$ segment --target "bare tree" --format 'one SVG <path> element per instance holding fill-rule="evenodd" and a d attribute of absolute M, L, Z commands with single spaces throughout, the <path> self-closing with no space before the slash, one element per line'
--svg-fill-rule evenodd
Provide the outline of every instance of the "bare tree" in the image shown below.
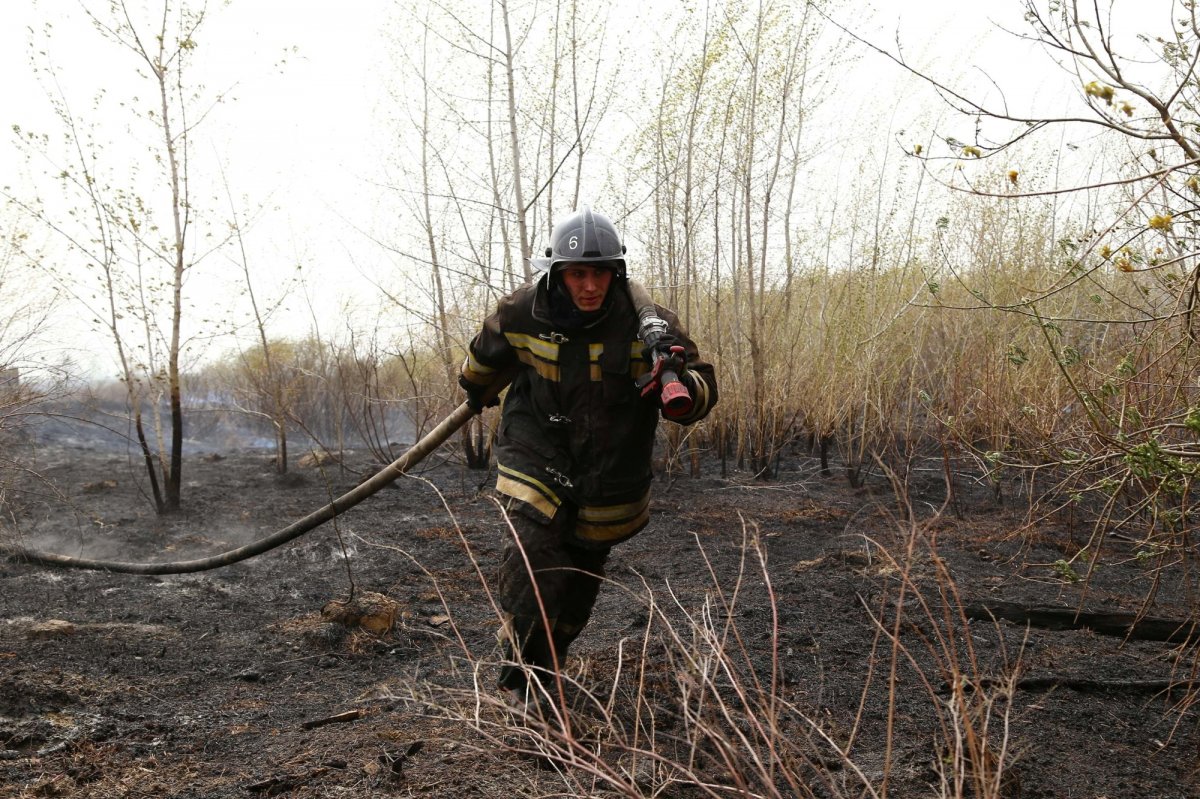
<path fill-rule="evenodd" d="M 255 394 L 267 400 L 266 416 L 270 421 L 275 441 L 275 466 L 277 474 L 286 474 L 288 470 L 288 424 L 291 413 L 288 402 L 289 396 L 284 366 L 278 362 L 267 334 L 267 321 L 272 308 L 261 308 L 251 273 L 250 260 L 245 245 L 245 229 L 223 169 L 221 175 L 229 203 L 230 225 L 237 246 L 239 263 L 242 269 L 246 295 L 250 303 L 255 332 L 258 336 L 260 365 L 259 369 L 243 354 L 242 361 L 247 373 L 254 385 Z M 281 293 L 275 307 L 283 300 Z"/>
<path fill-rule="evenodd" d="M 44 339 L 60 295 L 57 291 L 40 290 L 36 262 L 29 259 L 28 235 L 14 227 L 0 240 L 0 371 L 0 447 L 6 454 L 0 457 L 0 511 L 4 505 L 3 495 L 5 486 L 3 471 L 15 462 L 13 443 L 24 435 L 38 407 L 45 398 L 59 392 L 65 367 L 58 358 L 47 358 Z"/>
<path fill-rule="evenodd" d="M 816 21 L 802 6 L 797 10 L 764 0 L 756 3 L 728 3 L 684 21 L 674 41 L 692 42 L 692 49 L 663 55 L 668 65 L 656 99 L 653 121 L 646 124 L 645 171 L 652 176 L 654 222 L 647 238 L 654 243 L 651 257 L 667 303 L 682 308 L 686 320 L 712 319 L 714 323 L 701 330 L 704 338 L 721 353 L 724 405 L 733 409 L 727 418 L 734 427 L 739 460 L 763 476 L 792 432 L 796 416 L 780 378 L 787 377 L 788 340 L 774 323 L 787 299 L 795 174 L 806 157 L 802 125 L 812 102 L 805 102 Z M 711 279 L 698 260 L 709 258 L 714 266 Z"/>
<path fill-rule="evenodd" d="M 497 0 L 504 34 L 503 45 L 498 51 L 503 64 L 506 89 L 509 136 L 511 151 L 513 188 L 515 199 L 515 209 L 525 281 L 533 279 L 529 258 L 532 254 L 527 219 L 528 208 L 523 188 L 521 138 L 517 120 L 518 108 L 515 75 L 517 53 L 520 43 L 514 39 L 508 0 Z"/>
<path fill-rule="evenodd" d="M 112 339 L 128 396 L 138 445 L 146 465 L 155 507 L 162 514 L 180 507 L 184 426 L 181 366 L 183 351 L 184 285 L 188 271 L 206 254 L 195 245 L 191 166 L 193 132 L 221 97 L 203 101 L 190 83 L 190 68 L 206 13 L 183 2 L 163 0 L 150 20 L 142 19 L 128 1 L 118 0 L 101 13 L 82 7 L 95 32 L 132 59 L 132 71 L 150 92 L 135 90 L 130 100 L 119 101 L 132 130 L 150 131 L 145 152 L 135 153 L 102 143 L 100 129 L 74 110 L 72 99 L 62 91 L 53 62 L 40 65 L 67 146 L 63 155 L 51 150 L 49 137 L 17 129 L 20 144 L 53 165 L 49 171 L 78 207 L 68 208 L 10 196 L 13 201 L 55 233 L 71 252 L 82 257 L 99 283 L 100 295 L 81 288 L 76 273 L 51 272 L 65 291 L 84 304 Z M 142 416 L 147 406 L 154 421 L 155 444 L 146 432 Z M 107 91 L 96 100 L 97 108 L 108 108 Z M 166 403 L 167 422 L 162 423 L 160 398 Z"/>
<path fill-rule="evenodd" d="M 501 295 L 532 279 L 531 248 L 542 213 L 548 230 L 555 198 L 579 194 L 554 188 L 570 176 L 573 154 L 585 149 L 608 105 L 597 97 L 602 80 L 599 65 L 586 69 L 601 53 L 603 25 L 591 27 L 600 37 L 588 42 L 587 56 L 571 52 L 572 68 L 567 71 L 567 24 L 574 25 L 578 6 L 561 0 L 548 20 L 529 8 L 514 9 L 506 0 L 495 0 L 484 14 L 440 4 L 408 10 L 403 21 L 417 24 L 418 35 L 396 38 L 394 54 L 408 80 L 391 87 L 403 155 L 389 164 L 388 189 L 420 235 L 390 232 L 375 239 L 399 261 L 402 288 L 385 287 L 397 310 L 433 334 L 446 377 L 446 396 L 458 397 L 457 372 L 468 337 Z M 462 442 L 469 464 L 486 467 L 490 443 L 483 419 L 464 428 Z M 574 117 L 562 112 L 562 96 L 569 96 L 575 105 Z M 478 75 L 478 82 L 463 81 L 463 73 Z M 480 86 L 478 94 L 463 87 Z"/>

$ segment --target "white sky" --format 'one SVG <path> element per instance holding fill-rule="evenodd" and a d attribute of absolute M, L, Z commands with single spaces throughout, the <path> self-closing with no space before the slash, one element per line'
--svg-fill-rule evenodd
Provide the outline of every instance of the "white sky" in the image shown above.
<path fill-rule="evenodd" d="M 375 178 L 381 133 L 373 117 L 380 94 L 387 45 L 379 33 L 397 6 L 392 2 L 361 0 L 334 4 L 325 0 L 236 0 L 228 5 L 210 0 L 212 19 L 205 27 L 203 41 L 207 88 L 231 87 L 234 100 L 219 109 L 204 132 L 226 164 L 234 193 L 279 208 L 264 215 L 252 234 L 256 248 L 251 262 L 269 288 L 279 286 L 299 259 L 305 262 L 320 314 L 333 318 L 340 303 L 350 300 L 373 308 L 378 299 L 370 281 L 386 281 L 389 262 L 350 223 L 373 224 L 375 209 L 363 206 L 364 180 Z M 978 81 L 981 68 L 1009 87 L 1038 86 L 1045 65 L 996 29 L 996 24 L 1022 30 L 1021 0 L 979 4 L 950 0 L 874 0 L 878 10 L 869 14 L 858 4 L 847 3 L 834 17 L 862 35 L 892 49 L 898 34 L 912 60 L 945 75 Z M 0 145 L 0 185 L 20 185 L 20 161 L 6 134 L 13 124 L 50 130 L 44 92 L 30 74 L 26 28 L 52 16 L 56 25 L 55 63 L 71 82 L 63 86 L 82 106 L 108 74 L 128 74 L 129 64 L 113 63 L 114 47 L 98 39 L 71 2 L 6 1 L 0 31 L 0 118 L 6 139 Z M 874 108 L 888 127 L 904 127 L 906 117 L 926 119 L 936 104 L 929 91 L 881 57 L 864 51 L 858 65 L 847 74 L 837 102 L 846 104 L 849 127 Z M 645 18 L 678 6 L 676 0 L 629 2 Z M 229 263 L 232 281 L 241 278 Z M 885 126 L 877 135 L 892 138 Z"/>
<path fill-rule="evenodd" d="M 362 206 L 362 183 L 374 170 L 371 136 L 384 43 L 378 34 L 395 4 L 384 2 L 329 3 L 325 0 L 240 0 L 227 5 L 213 0 L 201 37 L 203 81 L 209 93 L 228 90 L 228 98 L 203 125 L 203 141 L 216 152 L 198 155 L 222 160 L 241 215 L 260 206 L 264 208 L 247 237 L 253 244 L 251 261 L 260 302 L 270 301 L 302 260 L 317 312 L 335 329 L 340 308 L 347 302 L 374 302 L 373 288 L 362 272 L 378 271 L 377 256 L 345 222 L 371 216 L 372 210 Z M 76 111 L 86 111 L 91 97 L 99 86 L 129 87 L 134 60 L 98 36 L 73 2 L 6 3 L 0 28 L 0 120 L 4 137 L 0 147 L 0 185 L 21 185 L 23 161 L 8 135 L 13 124 L 36 131 L 57 131 L 44 90 L 30 67 L 27 27 L 54 20 L 54 41 L 51 56 Z M 210 277 L 225 270 L 227 279 L 210 279 L 205 290 L 219 311 L 226 292 L 243 278 L 239 266 L 225 258 L 205 265 Z M 292 290 L 296 332 L 307 332 L 311 318 L 299 291 Z M 94 366 L 105 372 L 112 354 L 104 351 Z M 62 343 L 79 339 L 69 334 Z"/>

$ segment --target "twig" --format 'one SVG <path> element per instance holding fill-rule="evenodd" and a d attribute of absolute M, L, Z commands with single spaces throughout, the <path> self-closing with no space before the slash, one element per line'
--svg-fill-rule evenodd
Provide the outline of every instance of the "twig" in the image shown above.
<path fill-rule="evenodd" d="M 319 767 L 302 774 L 278 776 L 243 786 L 244 790 L 254 793 L 263 793 L 267 796 L 275 796 L 292 791 L 330 771 L 325 767 Z"/>
<path fill-rule="evenodd" d="M 351 722 L 359 719 L 367 715 L 367 711 L 363 709 L 355 709 L 327 717 L 308 721 L 302 723 L 302 728 L 306 730 L 310 730 L 331 724 Z"/>

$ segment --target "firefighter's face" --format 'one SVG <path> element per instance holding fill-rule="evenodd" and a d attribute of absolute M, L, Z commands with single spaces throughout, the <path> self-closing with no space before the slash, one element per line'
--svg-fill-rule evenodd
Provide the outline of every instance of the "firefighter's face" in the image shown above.
<path fill-rule="evenodd" d="M 605 268 L 598 268 L 590 264 L 568 263 L 561 268 L 561 277 L 563 284 L 577 308 L 581 311 L 587 312 L 599 310 L 607 294 L 613 278 L 613 270 Z"/>

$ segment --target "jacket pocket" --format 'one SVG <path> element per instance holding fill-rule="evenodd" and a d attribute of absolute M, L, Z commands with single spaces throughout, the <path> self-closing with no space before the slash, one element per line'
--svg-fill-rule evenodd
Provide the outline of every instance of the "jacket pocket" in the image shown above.
<path fill-rule="evenodd" d="M 622 342 L 605 342 L 603 351 L 599 357 L 603 395 L 605 405 L 618 405 L 630 402 L 637 396 L 630 370 L 630 344 Z"/>
<path fill-rule="evenodd" d="M 550 440 L 546 430 L 542 429 L 531 420 L 523 416 L 512 414 L 507 414 L 502 417 L 500 432 L 500 442 L 503 446 L 512 448 L 522 452 L 534 462 L 529 465 L 542 466 L 550 464 L 555 458 L 558 451 L 554 443 Z"/>

